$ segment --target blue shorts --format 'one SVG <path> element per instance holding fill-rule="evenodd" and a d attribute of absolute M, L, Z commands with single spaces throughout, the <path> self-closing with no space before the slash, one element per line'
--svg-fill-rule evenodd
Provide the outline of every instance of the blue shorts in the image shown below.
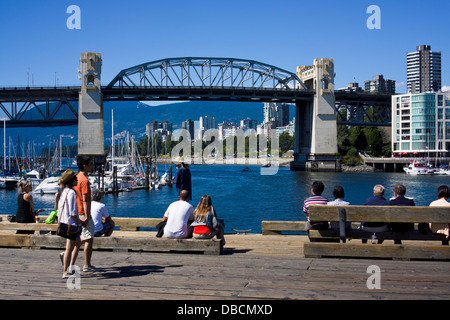
<path fill-rule="evenodd" d="M 94 234 L 94 237 L 100 237 L 109 232 L 112 228 L 112 224 L 109 222 L 102 222 L 103 226 L 102 230 L 99 231 Z"/>

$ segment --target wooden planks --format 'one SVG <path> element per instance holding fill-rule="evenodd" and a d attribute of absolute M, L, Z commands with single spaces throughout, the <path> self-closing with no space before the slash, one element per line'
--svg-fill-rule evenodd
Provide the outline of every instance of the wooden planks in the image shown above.
<path fill-rule="evenodd" d="M 314 259 L 291 256 L 287 254 L 274 256 L 264 251 L 254 254 L 254 245 L 245 243 L 266 242 L 274 236 L 260 237 L 230 235 L 227 241 L 248 249 L 244 251 L 230 251 L 227 255 L 215 256 L 199 256 L 180 254 L 163 254 L 155 253 L 94 251 L 92 259 L 93 264 L 104 269 L 100 272 L 92 273 L 81 273 L 80 290 L 71 290 L 66 287 L 67 281 L 61 278 L 62 268 L 58 256 L 59 251 L 51 250 L 25 250 L 0 248 L 0 298 L 5 299 L 56 299 L 63 300 L 80 299 L 99 300 L 160 299 L 181 300 L 179 305 L 190 304 L 190 300 L 221 300 L 225 304 L 234 303 L 226 300 L 269 299 L 302 300 L 308 299 L 359 300 L 406 300 L 418 299 L 435 300 L 450 299 L 450 275 L 448 271 L 448 262 L 432 261 L 399 261 L 360 259 Z M 368 274 L 366 269 L 372 265 L 378 265 L 381 271 L 381 288 L 376 290 L 367 289 Z M 291 241 L 289 236 L 278 236 L 281 247 L 284 240 Z M 76 264 L 82 265 L 85 257 L 80 253 Z M 176 310 L 169 307 L 166 312 L 175 314 Z M 259 303 L 272 304 L 271 300 Z M 274 313 L 279 311 L 274 305 Z"/>
<path fill-rule="evenodd" d="M 446 246 L 432 245 L 389 245 L 385 244 L 381 245 L 346 243 L 320 243 L 312 242 L 304 244 L 304 253 L 305 257 L 313 257 L 317 258 L 322 257 L 347 257 L 370 258 L 397 259 L 412 260 L 410 259 L 433 260 L 450 260 L 450 247 Z"/>

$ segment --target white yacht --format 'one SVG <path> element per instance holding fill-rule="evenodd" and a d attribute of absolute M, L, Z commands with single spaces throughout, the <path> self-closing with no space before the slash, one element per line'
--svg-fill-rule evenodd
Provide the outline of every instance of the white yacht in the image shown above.
<path fill-rule="evenodd" d="M 45 179 L 34 189 L 33 193 L 43 194 L 54 194 L 59 191 L 59 186 L 58 181 L 59 177 L 49 177 Z"/>

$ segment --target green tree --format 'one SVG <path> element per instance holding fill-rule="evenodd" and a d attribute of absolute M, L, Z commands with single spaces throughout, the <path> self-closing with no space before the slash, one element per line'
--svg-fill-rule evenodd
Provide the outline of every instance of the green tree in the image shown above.
<path fill-rule="evenodd" d="M 288 151 L 289 150 L 293 150 L 294 148 L 294 137 L 290 135 L 285 130 L 279 137 L 279 148 L 281 153 L 284 153 Z"/>

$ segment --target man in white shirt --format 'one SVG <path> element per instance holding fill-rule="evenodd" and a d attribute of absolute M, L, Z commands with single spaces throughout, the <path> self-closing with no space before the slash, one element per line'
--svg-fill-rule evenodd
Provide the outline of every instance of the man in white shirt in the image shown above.
<path fill-rule="evenodd" d="M 191 233 L 189 229 L 189 225 L 194 221 L 194 209 L 192 205 L 188 203 L 189 198 L 190 196 L 188 190 L 182 190 L 179 196 L 179 200 L 170 204 L 163 217 L 163 221 L 166 221 L 166 225 L 164 228 L 164 234 L 167 238 L 176 239 L 180 239 L 189 237 Z"/>
<path fill-rule="evenodd" d="M 110 215 L 105 205 L 106 204 L 101 203 L 103 196 L 102 192 L 98 190 L 94 190 L 92 193 L 91 212 L 91 216 L 95 226 L 95 230 L 94 237 L 107 236 L 105 237 L 111 236 L 115 226 L 115 224 Z"/>

